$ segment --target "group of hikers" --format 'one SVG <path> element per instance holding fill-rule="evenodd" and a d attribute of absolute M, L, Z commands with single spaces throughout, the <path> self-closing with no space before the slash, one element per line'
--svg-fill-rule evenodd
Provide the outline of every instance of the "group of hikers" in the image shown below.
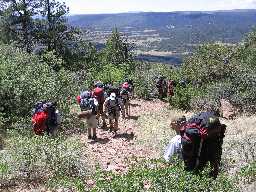
<path fill-rule="evenodd" d="M 85 119 L 87 123 L 88 133 L 88 139 L 97 140 L 96 130 L 100 123 L 100 119 L 102 122 L 101 128 L 107 128 L 107 124 L 106 120 L 109 120 L 109 130 L 116 133 L 118 129 L 118 124 L 120 115 L 125 118 L 130 116 L 130 99 L 133 95 L 134 87 L 133 81 L 130 79 L 125 79 L 123 83 L 118 86 L 114 86 L 113 83 L 104 83 L 100 81 L 95 82 L 90 89 L 81 92 L 76 98 L 77 103 L 80 107 L 81 111 L 78 115 L 78 118 Z M 54 135 L 55 131 L 57 127 L 60 123 L 60 116 L 58 110 L 56 109 L 57 103 L 43 101 L 37 103 L 34 107 L 33 111 L 32 120 L 34 133 L 37 135 L 43 135 L 45 132 L 48 135 Z"/>
<path fill-rule="evenodd" d="M 96 129 L 100 123 L 100 117 L 102 121 L 102 129 L 107 128 L 106 118 L 109 120 L 109 130 L 116 133 L 118 130 L 119 118 L 121 114 L 123 119 L 130 116 L 130 98 L 132 97 L 134 88 L 133 81 L 127 78 L 120 86 L 115 86 L 111 83 L 104 84 L 100 81 L 96 82 L 91 90 L 83 91 L 77 98 L 77 102 L 80 106 L 82 112 L 77 116 L 80 118 L 85 118 L 87 122 L 88 128 L 88 139 L 93 139 L 93 140 L 97 139 L 96 133 Z"/>
<path fill-rule="evenodd" d="M 226 125 L 220 123 L 218 114 L 212 111 L 208 111 L 197 114 L 187 120 L 185 116 L 178 118 L 172 120 L 170 126 L 176 132 L 176 136 L 172 138 L 164 154 L 164 159 L 169 162 L 175 155 L 184 161 L 185 169 L 189 171 L 201 171 L 209 161 L 212 170 L 210 175 L 217 178 L 222 152 L 223 139 L 225 135 Z M 95 82 L 90 90 L 82 91 L 81 93 L 76 99 L 80 107 L 81 111 L 78 115 L 78 118 L 86 120 L 88 131 L 88 139 L 96 140 L 97 136 L 96 129 L 102 125 L 101 128 L 107 128 L 107 118 L 109 121 L 109 131 L 116 133 L 118 130 L 118 124 L 120 115 L 125 118 L 130 116 L 130 99 L 132 98 L 134 90 L 134 85 L 132 79 L 126 79 L 119 86 L 115 86 L 111 83 L 107 83 L 105 84 L 100 81 Z M 42 135 L 46 133 L 49 135 L 53 135 L 61 121 L 59 113 L 56 107 L 58 103 L 49 102 L 43 101 L 45 102 L 38 102 L 33 109 L 33 115 L 32 119 L 34 132 L 38 135 Z M 163 78 L 159 78 L 159 82 L 156 82 L 156 86 L 159 91 L 160 98 L 164 97 L 167 92 L 171 97 L 174 93 L 175 82 L 170 80 L 168 82 Z"/>
<path fill-rule="evenodd" d="M 177 82 L 171 79 L 168 79 L 164 76 L 158 76 L 155 81 L 156 89 L 157 87 L 158 97 L 159 99 L 163 99 L 167 97 L 170 97 L 168 98 L 172 99 L 170 98 L 174 96 L 174 90 L 177 85 Z M 178 83 L 182 86 L 185 86 L 186 82 L 183 80 L 182 80 Z"/>

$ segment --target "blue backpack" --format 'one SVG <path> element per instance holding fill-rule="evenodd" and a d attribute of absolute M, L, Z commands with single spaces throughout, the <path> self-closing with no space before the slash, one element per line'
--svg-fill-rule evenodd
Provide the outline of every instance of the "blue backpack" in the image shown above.
<path fill-rule="evenodd" d="M 81 111 L 93 110 L 91 111 L 94 113 L 96 113 L 97 109 L 96 110 L 97 106 L 95 104 L 94 100 L 91 96 L 91 93 L 88 91 L 84 91 L 86 92 L 82 92 L 80 96 L 81 99 L 80 104 Z"/>

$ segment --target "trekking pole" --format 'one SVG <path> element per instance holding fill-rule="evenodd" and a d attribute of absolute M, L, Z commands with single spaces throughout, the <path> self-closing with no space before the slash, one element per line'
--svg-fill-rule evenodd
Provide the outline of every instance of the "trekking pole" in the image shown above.
<path fill-rule="evenodd" d="M 197 156 L 196 163 L 195 167 L 197 168 L 199 164 L 200 160 L 201 151 L 202 149 L 203 140 L 201 137 L 200 144 Z"/>

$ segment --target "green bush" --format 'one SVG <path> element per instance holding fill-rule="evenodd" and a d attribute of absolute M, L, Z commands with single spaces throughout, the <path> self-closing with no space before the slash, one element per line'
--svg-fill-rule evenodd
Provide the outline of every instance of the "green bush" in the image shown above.
<path fill-rule="evenodd" d="M 169 77 L 172 69 L 169 67 L 165 65 L 157 64 L 141 63 L 137 63 L 135 73 L 134 71 L 134 75 L 131 75 L 131 78 L 134 79 L 135 85 L 135 91 L 137 96 L 141 98 L 148 99 L 153 98 L 151 97 L 156 97 L 157 94 L 156 83 L 155 81 L 157 77 L 161 75 L 162 76 Z"/>
<path fill-rule="evenodd" d="M 249 184 L 255 182 L 256 182 L 256 161 L 253 162 L 246 166 L 241 169 L 238 176 L 238 179 L 244 183 L 242 184 Z"/>
<path fill-rule="evenodd" d="M 238 191 L 233 179 L 227 177 L 225 174 L 221 173 L 216 180 L 209 178 L 208 174 L 210 170 L 207 169 L 198 175 L 188 172 L 184 171 L 183 164 L 180 162 L 173 164 L 167 164 L 160 161 L 150 161 L 136 167 L 130 170 L 129 172 L 122 176 L 109 173 L 100 173 L 96 175 L 97 180 L 96 185 L 91 191 L 131 191 L 129 192 L 138 191 L 192 191 L 231 191 Z"/>
<path fill-rule="evenodd" d="M 121 83 L 125 77 L 125 69 L 121 67 L 118 67 L 112 64 L 107 64 L 109 65 L 104 65 L 102 70 L 100 71 L 95 70 L 94 80 L 101 80 L 103 82 L 112 82 Z"/>
<path fill-rule="evenodd" d="M 37 101 L 46 100 L 57 101 L 61 112 L 64 116 L 69 113 L 69 106 L 68 97 L 75 96 L 79 89 L 79 85 L 76 83 L 74 74 L 68 71 L 63 70 L 63 69 L 56 72 L 53 68 L 36 56 L 25 53 L 9 46 L 1 45 L 0 48 L 0 103 L 0 112 L 9 124 L 8 127 L 12 126 L 16 122 L 20 122 L 21 119 L 29 120 L 33 106 Z M 52 59 L 56 61 L 56 58 Z"/>
<path fill-rule="evenodd" d="M 176 86 L 174 90 L 174 96 L 170 99 L 170 103 L 173 107 L 184 110 L 190 110 L 190 109 L 194 110 L 196 109 L 194 105 L 192 105 L 192 100 L 193 98 L 197 98 L 201 93 L 201 90 L 199 89 L 197 89 L 192 86 L 188 84 L 188 85 L 184 87 L 179 85 Z"/>

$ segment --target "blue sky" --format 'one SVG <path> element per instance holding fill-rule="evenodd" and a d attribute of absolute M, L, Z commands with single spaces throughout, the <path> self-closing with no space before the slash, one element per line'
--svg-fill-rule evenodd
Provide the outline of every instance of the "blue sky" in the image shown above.
<path fill-rule="evenodd" d="M 171 11 L 195 11 L 218 10 L 243 9 L 252 9 L 256 8 L 256 0 L 63 0 L 70 8 L 70 14 L 82 14 L 115 13 L 125 12 L 142 11 L 166 12 Z"/>

